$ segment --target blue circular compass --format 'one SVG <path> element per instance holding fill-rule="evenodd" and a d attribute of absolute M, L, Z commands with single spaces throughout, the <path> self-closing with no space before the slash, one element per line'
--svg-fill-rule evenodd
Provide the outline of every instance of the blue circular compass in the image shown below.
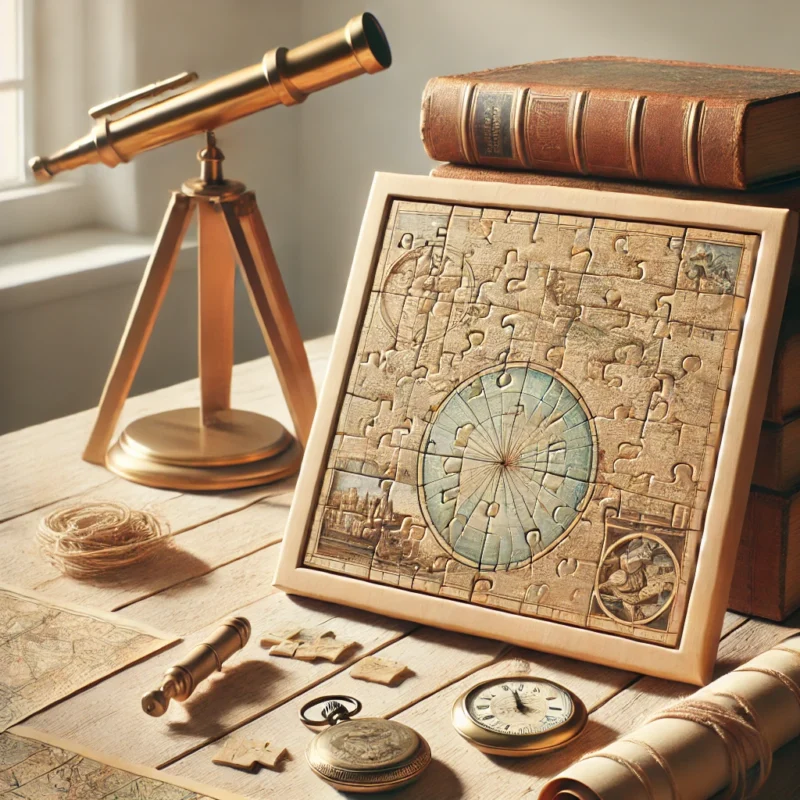
<path fill-rule="evenodd" d="M 591 417 L 576 390 L 546 368 L 524 364 L 511 364 L 483 371 L 458 386 L 441 404 L 424 437 L 418 468 L 420 502 L 427 521 L 440 544 L 459 561 L 483 570 L 502 570 L 526 566 L 567 534 L 588 502 L 597 464 L 597 442 Z"/>

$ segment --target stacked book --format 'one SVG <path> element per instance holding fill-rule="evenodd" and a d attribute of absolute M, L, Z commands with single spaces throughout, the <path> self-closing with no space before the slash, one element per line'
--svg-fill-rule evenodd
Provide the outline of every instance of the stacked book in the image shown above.
<path fill-rule="evenodd" d="M 433 176 L 537 185 L 555 185 L 800 210 L 800 72 L 604 57 L 543 62 L 430 80 L 423 96 L 421 127 L 423 143 L 431 158 L 445 163 L 432 170 Z M 800 605 L 800 297 L 800 251 L 798 247 L 771 383 L 730 602 L 731 609 L 781 621 Z"/>

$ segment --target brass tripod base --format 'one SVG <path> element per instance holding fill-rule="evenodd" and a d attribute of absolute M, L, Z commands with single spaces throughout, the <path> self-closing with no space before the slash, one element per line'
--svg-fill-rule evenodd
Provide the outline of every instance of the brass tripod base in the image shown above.
<path fill-rule="evenodd" d="M 149 486 L 187 491 L 207 491 L 231 489 L 274 482 L 293 474 L 298 470 L 302 456 L 302 448 L 283 426 L 274 419 L 250 412 L 232 409 L 219 411 L 212 421 L 203 423 L 199 408 L 183 408 L 139 418 L 128 426 L 106 456 L 106 467 L 123 478 Z"/>
<path fill-rule="evenodd" d="M 127 480 L 155 487 L 190 491 L 231 489 L 276 481 L 298 471 L 302 449 L 308 439 L 315 408 L 315 388 L 304 346 L 254 195 L 241 182 L 223 179 L 221 164 L 224 157 L 209 131 L 205 148 L 200 151 L 201 174 L 173 194 L 103 392 L 94 427 L 84 452 L 84 460 L 106 467 Z M 195 210 L 198 216 L 198 346 L 200 408 L 180 409 L 144 417 L 129 425 L 112 448 L 108 448 L 169 284 L 185 232 Z M 294 424 L 297 441 L 278 423 L 267 417 L 230 408 L 234 345 L 234 277 L 238 262 Z"/>

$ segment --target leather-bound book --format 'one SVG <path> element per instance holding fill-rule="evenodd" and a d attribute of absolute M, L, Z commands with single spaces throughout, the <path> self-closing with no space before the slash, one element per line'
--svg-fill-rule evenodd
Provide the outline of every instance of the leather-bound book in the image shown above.
<path fill-rule="evenodd" d="M 781 622 L 800 606 L 800 490 L 781 493 L 767 491 L 754 486 L 750 493 L 738 551 L 728 606 L 731 610 L 754 615 Z"/>
<path fill-rule="evenodd" d="M 594 57 L 541 62 L 431 79 L 423 95 L 421 129 L 424 146 L 434 160 L 507 169 L 547 171 L 739 190 L 800 171 L 800 71 L 605 57 Z"/>
<path fill-rule="evenodd" d="M 775 356 L 765 415 L 765 420 L 778 423 L 789 422 L 788 418 L 800 410 L 800 293 L 797 286 L 793 286 L 785 307 L 779 337 L 779 343 Z"/>

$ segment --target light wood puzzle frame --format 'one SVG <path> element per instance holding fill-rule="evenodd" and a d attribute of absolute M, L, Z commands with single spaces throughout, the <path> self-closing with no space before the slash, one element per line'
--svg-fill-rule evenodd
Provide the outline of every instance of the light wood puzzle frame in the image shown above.
<path fill-rule="evenodd" d="M 333 347 L 331 361 L 293 501 L 274 585 L 288 592 L 341 603 L 400 618 L 508 642 L 556 654 L 698 684 L 710 680 L 722 626 L 766 398 L 767 387 L 788 283 L 797 231 L 797 213 L 786 210 L 552 187 L 510 185 L 378 173 L 375 177 L 362 226 Z M 721 441 L 702 528 L 702 538 L 679 639 L 670 647 L 645 641 L 394 586 L 302 565 L 333 438 L 381 248 L 389 211 L 394 200 L 528 211 L 746 233 L 760 236 L 746 313 L 742 327 Z"/>

